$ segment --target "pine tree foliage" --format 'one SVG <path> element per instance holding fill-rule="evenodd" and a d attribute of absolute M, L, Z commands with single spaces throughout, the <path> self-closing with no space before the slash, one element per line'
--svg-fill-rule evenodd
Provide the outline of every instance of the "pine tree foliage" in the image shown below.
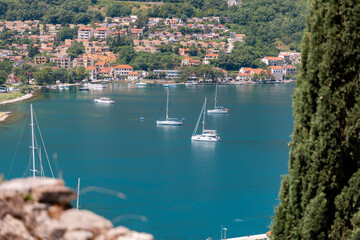
<path fill-rule="evenodd" d="M 350 221 L 359 210 L 360 204 L 358 198 L 360 191 L 359 184 L 360 176 L 358 172 L 360 165 L 360 97 L 359 77 L 360 63 L 360 2 L 356 0 L 311 0 L 310 5 L 310 11 L 306 30 L 303 41 L 301 70 L 293 98 L 294 120 L 294 131 L 292 137 L 289 161 L 289 177 L 283 179 L 288 186 L 287 195 L 280 194 L 281 202 L 276 210 L 272 226 L 272 239 L 347 239 L 358 236 L 360 230 Z"/>

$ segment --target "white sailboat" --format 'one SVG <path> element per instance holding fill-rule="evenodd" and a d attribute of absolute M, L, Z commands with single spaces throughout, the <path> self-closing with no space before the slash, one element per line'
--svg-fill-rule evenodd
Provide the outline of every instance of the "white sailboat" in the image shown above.
<path fill-rule="evenodd" d="M 32 169 L 29 170 L 33 173 L 32 174 L 33 178 L 35 178 L 37 174 L 40 177 L 45 177 L 45 174 L 44 169 L 42 164 L 41 149 L 39 145 L 38 147 L 38 141 L 35 134 L 34 128 L 35 124 L 34 119 L 36 120 L 36 123 L 40 137 L 41 142 L 43 146 L 46 157 L 52 177 L 53 179 L 54 177 L 53 173 L 48 156 L 42 136 L 37 120 L 36 116 L 34 113 L 32 104 L 30 104 L 31 122 L 30 124 L 31 128 L 31 147 L 30 145 L 31 151 Z M 36 151 L 38 156 L 39 162 L 39 166 L 40 170 L 39 172 L 36 168 Z"/>
<path fill-rule="evenodd" d="M 176 118 L 169 118 L 168 113 L 169 109 L 168 105 L 169 99 L 169 89 L 167 89 L 167 96 L 166 113 L 166 119 L 164 120 L 157 120 L 157 125 L 168 125 L 179 126 L 183 125 L 182 119 Z"/>
<path fill-rule="evenodd" d="M 216 130 L 206 130 L 205 127 L 206 106 L 206 97 L 205 100 L 199 116 L 198 120 L 194 129 L 193 134 L 191 138 L 192 141 L 200 141 L 213 142 L 217 142 L 221 140 L 219 135 L 218 135 Z M 197 131 L 199 126 L 200 121 L 202 116 L 203 116 L 202 127 L 202 133 L 197 135 L 196 134 Z"/>
<path fill-rule="evenodd" d="M 212 114 L 227 114 L 229 111 L 230 110 L 222 106 L 217 106 L 217 83 L 216 85 L 215 93 L 214 104 L 214 109 L 209 109 L 208 108 L 207 113 Z"/>

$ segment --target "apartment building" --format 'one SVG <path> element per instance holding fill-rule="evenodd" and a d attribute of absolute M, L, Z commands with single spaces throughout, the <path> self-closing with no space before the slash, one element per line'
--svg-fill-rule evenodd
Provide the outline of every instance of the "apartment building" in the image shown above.
<path fill-rule="evenodd" d="M 96 28 L 94 32 L 94 37 L 101 39 L 104 39 L 111 34 L 111 32 L 110 28 L 102 27 L 98 28 Z"/>
<path fill-rule="evenodd" d="M 78 39 L 82 39 L 80 40 L 86 39 L 90 39 L 93 35 L 94 37 L 94 29 L 91 27 L 80 27 L 78 30 Z"/>
<path fill-rule="evenodd" d="M 56 66 L 60 68 L 70 69 L 71 65 L 71 59 L 66 57 L 61 57 L 59 58 L 50 58 L 50 62 L 54 62 L 58 65 Z"/>

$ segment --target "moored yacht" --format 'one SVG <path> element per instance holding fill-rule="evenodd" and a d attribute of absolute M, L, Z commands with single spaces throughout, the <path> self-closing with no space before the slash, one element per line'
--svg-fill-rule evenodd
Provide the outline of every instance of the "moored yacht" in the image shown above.
<path fill-rule="evenodd" d="M 65 84 L 61 85 L 58 86 L 60 90 L 64 89 L 65 90 L 69 90 L 69 85 Z"/>
<path fill-rule="evenodd" d="M 194 129 L 193 134 L 191 138 L 192 141 L 196 141 L 213 142 L 218 142 L 221 140 L 219 135 L 218 135 L 216 130 L 206 130 L 205 128 L 205 124 L 206 106 L 206 97 L 205 100 L 199 116 L 198 120 Z M 196 133 L 198 129 L 200 121 L 202 116 L 203 116 L 202 127 L 202 133 L 197 135 Z"/>
<path fill-rule="evenodd" d="M 86 87 L 92 89 L 102 89 L 106 88 L 106 86 L 102 84 L 95 84 L 85 83 L 84 87 Z"/>
<path fill-rule="evenodd" d="M 162 85 L 164 86 L 162 87 L 174 87 L 179 84 L 171 83 L 167 83 Z"/>
<path fill-rule="evenodd" d="M 112 104 L 115 102 L 109 98 L 101 97 L 102 98 L 94 99 L 94 103 L 99 103 Z"/>
<path fill-rule="evenodd" d="M 216 85 L 215 93 L 214 104 L 214 109 L 209 109 L 208 108 L 207 113 L 212 114 L 227 114 L 229 111 L 230 110 L 222 106 L 217 106 L 217 83 Z"/>
<path fill-rule="evenodd" d="M 167 96 L 166 113 L 166 119 L 164 120 L 158 120 L 156 121 L 157 125 L 166 125 L 179 126 L 183 125 L 182 119 L 178 118 L 169 118 L 168 114 L 168 110 L 169 94 L 169 89 L 167 89 Z"/>
<path fill-rule="evenodd" d="M 84 86 L 80 86 L 78 90 L 81 91 L 89 91 L 89 88 Z"/>
<path fill-rule="evenodd" d="M 134 86 L 141 87 L 146 87 L 147 83 L 143 82 L 138 82 L 134 84 L 136 85 Z"/>

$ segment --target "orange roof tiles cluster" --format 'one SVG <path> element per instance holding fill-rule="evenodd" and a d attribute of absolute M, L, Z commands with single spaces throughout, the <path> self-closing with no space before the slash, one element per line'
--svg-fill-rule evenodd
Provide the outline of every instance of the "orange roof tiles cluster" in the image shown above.
<path fill-rule="evenodd" d="M 92 66 L 90 66 L 85 70 L 91 70 L 89 71 L 96 70 L 96 68 Z"/>
<path fill-rule="evenodd" d="M 129 65 L 117 65 L 116 68 L 127 69 L 132 69 L 134 68 Z"/>
<path fill-rule="evenodd" d="M 264 57 L 268 60 L 285 60 L 283 58 L 279 57 Z"/>

